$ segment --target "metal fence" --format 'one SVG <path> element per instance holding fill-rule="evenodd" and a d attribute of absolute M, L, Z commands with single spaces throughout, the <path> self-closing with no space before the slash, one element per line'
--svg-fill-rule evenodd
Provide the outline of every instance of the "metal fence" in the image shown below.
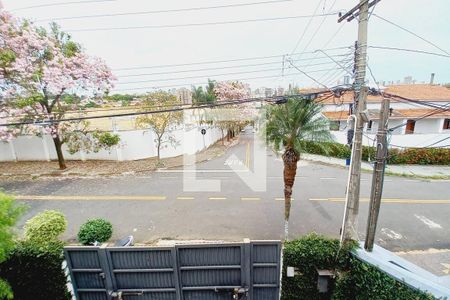
<path fill-rule="evenodd" d="M 280 257 L 281 245 L 279 241 L 250 241 L 241 243 L 188 245 L 178 245 L 170 247 L 95 247 L 87 246 L 65 247 L 65 254 L 75 295 L 78 300 L 110 300 L 115 299 L 138 300 L 192 300 L 220 300 L 225 299 L 270 300 L 279 299 L 280 278 Z"/>

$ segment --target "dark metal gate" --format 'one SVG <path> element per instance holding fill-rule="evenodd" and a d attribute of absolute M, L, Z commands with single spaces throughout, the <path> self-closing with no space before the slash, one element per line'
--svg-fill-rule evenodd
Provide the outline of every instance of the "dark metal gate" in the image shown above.
<path fill-rule="evenodd" d="M 280 241 L 250 241 L 242 243 L 187 245 L 178 245 L 170 247 L 94 247 L 78 246 L 65 248 L 65 255 L 69 269 L 74 292 L 78 300 L 110 300 L 114 299 L 135 300 L 204 300 L 240 299 L 253 300 L 274 300 L 279 299 L 280 256 L 281 246 Z"/>

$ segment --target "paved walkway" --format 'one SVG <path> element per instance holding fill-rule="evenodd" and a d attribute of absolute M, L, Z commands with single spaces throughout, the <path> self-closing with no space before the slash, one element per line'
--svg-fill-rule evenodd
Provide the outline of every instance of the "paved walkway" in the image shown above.
<path fill-rule="evenodd" d="M 443 179 L 447 178 L 450 179 L 450 166 L 433 166 L 411 165 L 389 165 L 385 168 L 387 172 L 397 175 L 411 176 L 424 177 L 435 177 Z M 328 157 L 319 155 L 307 154 L 302 154 L 302 159 L 312 161 L 319 162 L 331 165 L 346 167 L 346 163 L 345 159 L 341 159 L 332 157 Z M 374 170 L 372 164 L 363 161 L 362 165 L 362 169 L 368 171 Z"/>

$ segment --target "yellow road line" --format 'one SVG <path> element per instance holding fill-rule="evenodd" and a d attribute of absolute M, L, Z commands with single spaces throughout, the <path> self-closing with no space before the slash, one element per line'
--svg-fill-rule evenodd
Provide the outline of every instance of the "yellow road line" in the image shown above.
<path fill-rule="evenodd" d="M 274 199 L 277 201 L 283 201 L 286 199 L 283 197 L 278 197 Z M 291 201 L 294 201 L 294 198 L 291 198 Z"/>
<path fill-rule="evenodd" d="M 84 200 L 88 201 L 93 200 L 100 200 L 104 201 L 113 200 L 132 200 L 151 201 L 155 201 L 166 200 L 167 196 L 136 196 L 122 195 L 124 196 L 116 195 L 92 195 L 88 196 L 84 195 L 83 196 L 79 195 L 42 195 L 44 196 L 38 195 L 18 195 L 14 198 L 21 200 Z"/>
<path fill-rule="evenodd" d="M 177 200 L 193 200 L 196 198 L 192 197 L 188 197 L 182 196 L 181 197 L 177 197 Z"/>
<path fill-rule="evenodd" d="M 257 201 L 262 199 L 258 197 L 257 197 L 241 197 L 241 200 L 244 201 Z"/>
<path fill-rule="evenodd" d="M 410 199 L 388 198 L 383 198 L 381 202 L 384 203 L 391 203 L 412 204 L 450 204 L 450 200 L 434 199 Z M 345 198 L 311 198 L 310 201 L 318 201 L 337 202 L 345 202 Z M 369 198 L 360 198 L 360 202 L 369 202 Z"/>
<path fill-rule="evenodd" d="M 210 197 L 207 199 L 212 200 L 225 200 L 228 198 L 224 197 Z"/>

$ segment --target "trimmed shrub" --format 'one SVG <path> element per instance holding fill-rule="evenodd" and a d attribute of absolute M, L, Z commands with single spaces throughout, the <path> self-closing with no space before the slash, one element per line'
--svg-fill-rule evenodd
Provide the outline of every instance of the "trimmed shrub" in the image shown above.
<path fill-rule="evenodd" d="M 14 248 L 14 235 L 13 228 L 21 214 L 24 212 L 25 207 L 16 204 L 13 197 L 0 192 L 0 263 L 2 263 L 8 258 L 9 254 Z M 13 294 L 10 285 L 4 280 L 0 278 L 0 299 L 13 299 Z"/>
<path fill-rule="evenodd" d="M 286 300 L 303 299 L 313 300 L 318 299 L 329 299 L 329 295 L 327 296 L 319 293 L 317 289 L 317 269 L 333 269 L 337 268 L 341 269 L 345 268 L 349 258 L 349 251 L 345 249 L 339 252 L 339 241 L 334 239 L 327 238 L 323 236 L 312 233 L 294 241 L 286 242 L 284 246 L 283 261 L 282 298 Z M 300 274 L 294 277 L 285 277 L 287 266 L 297 267 Z"/>
<path fill-rule="evenodd" d="M 282 300 L 294 300 L 298 299 L 319 300 L 331 299 L 338 300 L 389 300 L 393 299 L 400 300 L 430 300 L 434 299 L 431 295 L 415 290 L 396 280 L 374 267 L 355 258 L 351 254 L 351 250 L 356 247 L 356 243 L 339 251 L 339 241 L 315 234 L 310 234 L 297 240 L 285 243 L 283 258 Z M 317 288 L 317 269 L 325 269 L 336 270 L 336 280 L 334 288 L 329 294 L 319 294 Z M 287 266 L 292 266 L 298 268 L 299 274 L 294 277 L 286 277 Z"/>
<path fill-rule="evenodd" d="M 15 249 L 11 251 L 8 260 L 0 264 L 0 276 L 8 281 L 14 293 L 14 299 L 27 300 L 66 300 L 71 298 L 66 286 L 66 277 L 62 265 L 64 259 L 63 254 L 63 243 L 55 240 L 47 243 L 45 248 L 29 240 L 23 241 L 17 243 Z"/>
<path fill-rule="evenodd" d="M 89 220 L 81 226 L 78 235 L 78 239 L 81 244 L 86 245 L 91 245 L 95 242 L 101 243 L 106 241 L 110 239 L 112 235 L 112 225 L 109 221 L 102 219 L 92 219 L 94 220 Z"/>
<path fill-rule="evenodd" d="M 392 299 L 401 300 L 408 300 L 412 299 L 417 300 L 434 300 L 433 296 L 423 292 L 415 290 L 387 275 L 375 267 L 361 261 L 355 258 L 350 258 L 349 271 L 343 272 L 337 281 L 335 292 L 333 295 L 333 299 L 338 300 L 365 300 L 369 299 L 374 300 L 388 300 Z"/>
<path fill-rule="evenodd" d="M 450 165 L 450 149 L 442 148 L 412 148 L 402 149 L 393 148 L 389 150 L 388 160 L 388 164 L 407 164 L 430 165 Z M 302 145 L 304 152 L 314 154 L 339 158 L 350 158 L 351 154 L 351 150 L 347 145 L 331 142 L 320 143 L 308 141 L 304 141 Z M 362 159 L 365 161 L 374 160 L 376 153 L 376 147 L 362 146 Z"/>
<path fill-rule="evenodd" d="M 50 241 L 57 240 L 60 235 L 66 230 L 67 226 L 67 221 L 64 215 L 60 212 L 52 210 L 46 210 L 32 218 L 27 221 L 24 227 L 24 233 L 25 239 L 33 242 L 39 244 L 45 244 Z"/>

